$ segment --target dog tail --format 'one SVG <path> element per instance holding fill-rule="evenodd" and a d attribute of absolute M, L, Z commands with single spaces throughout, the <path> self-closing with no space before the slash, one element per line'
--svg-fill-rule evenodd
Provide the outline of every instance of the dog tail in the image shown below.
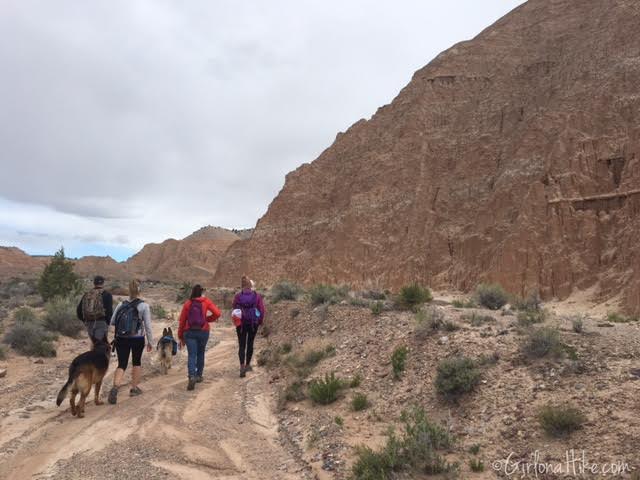
<path fill-rule="evenodd" d="M 56 402 L 57 406 L 60 406 L 62 402 L 63 402 L 67 395 L 69 387 L 73 381 L 70 377 L 58 394 Z"/>

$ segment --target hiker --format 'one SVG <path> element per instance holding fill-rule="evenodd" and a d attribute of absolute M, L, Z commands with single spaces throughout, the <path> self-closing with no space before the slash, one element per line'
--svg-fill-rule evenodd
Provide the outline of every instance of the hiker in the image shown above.
<path fill-rule="evenodd" d="M 108 397 L 108 402 L 114 405 L 117 401 L 118 390 L 123 382 L 124 373 L 127 368 L 130 354 L 132 358 L 132 368 L 130 396 L 136 396 L 142 394 L 142 390 L 138 386 L 142 376 L 141 359 L 145 345 L 145 335 L 147 340 L 146 347 L 148 353 L 152 351 L 153 338 L 151 324 L 150 306 L 140 298 L 140 283 L 134 279 L 129 284 L 129 299 L 119 303 L 112 315 L 110 324 L 114 326 L 114 340 L 118 361 L 118 366 L 115 372 L 113 385 Z"/>
<path fill-rule="evenodd" d="M 181 348 L 186 344 L 188 355 L 188 381 L 187 390 L 193 390 L 196 383 L 202 382 L 206 347 L 209 337 L 210 323 L 215 321 L 220 317 L 221 313 L 219 309 L 211 300 L 204 296 L 204 288 L 200 285 L 194 285 L 189 299 L 184 303 L 179 320 L 178 336 Z M 208 311 L 212 315 L 207 316 Z"/>
<path fill-rule="evenodd" d="M 235 295 L 232 308 L 239 311 L 239 319 L 236 315 L 234 319 L 239 346 L 240 377 L 245 377 L 246 373 L 252 371 L 251 362 L 253 351 L 253 345 L 259 326 L 263 324 L 265 316 L 265 309 L 263 299 L 254 289 L 254 282 L 245 275 L 241 280 L 241 291 Z"/>
<path fill-rule="evenodd" d="M 93 279 L 94 288 L 88 291 L 84 294 L 77 307 L 76 311 L 78 319 L 84 322 L 89 337 L 94 345 L 99 340 L 103 340 L 107 341 L 108 323 L 113 313 L 113 299 L 112 294 L 104 289 L 105 278 L 97 274 Z"/>

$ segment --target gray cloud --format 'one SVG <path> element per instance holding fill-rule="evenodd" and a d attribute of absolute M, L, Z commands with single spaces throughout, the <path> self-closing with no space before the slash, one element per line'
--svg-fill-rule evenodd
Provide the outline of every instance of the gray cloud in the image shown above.
<path fill-rule="evenodd" d="M 188 2 L 144 0 L 94 1 L 90 2 L 15 0 L 3 3 L 0 19 L 0 133 L 1 157 L 0 195 L 8 205 L 23 204 L 25 218 L 40 229 L 53 228 L 61 238 L 92 238 L 138 248 L 146 241 L 183 236 L 207 223 L 230 227 L 252 227 L 281 187 L 287 171 L 312 160 L 334 140 L 335 134 L 389 101 L 408 82 L 413 72 L 451 44 L 472 37 L 522 0 L 461 1 L 451 5 L 433 1 L 370 2 L 365 0 L 320 2 L 284 0 L 235 2 L 195 0 Z M 9 214 L 0 210 L 0 225 L 7 229 L 35 230 Z M 54 226 L 42 221 L 43 210 L 37 205 L 48 206 L 46 216 L 57 219 Z"/>

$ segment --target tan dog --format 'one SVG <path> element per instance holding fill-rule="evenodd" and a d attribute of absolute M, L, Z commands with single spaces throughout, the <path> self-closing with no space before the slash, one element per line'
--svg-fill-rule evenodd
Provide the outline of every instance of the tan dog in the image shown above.
<path fill-rule="evenodd" d="M 71 392 L 70 403 L 72 415 L 76 415 L 80 418 L 84 417 L 85 404 L 87 396 L 89 395 L 92 385 L 95 385 L 94 391 L 95 395 L 95 404 L 100 405 L 104 403 L 99 400 L 99 395 L 102 381 L 108 369 L 111 349 L 106 339 L 94 341 L 94 345 L 92 350 L 81 354 L 74 358 L 69 368 L 69 378 L 58 394 L 56 403 L 59 407 L 66 397 L 69 387 L 71 387 Z M 75 402 L 77 393 L 80 393 L 80 399 L 77 406 Z"/>
<path fill-rule="evenodd" d="M 172 365 L 172 361 L 174 346 L 175 341 L 173 335 L 171 327 L 163 329 L 163 334 L 157 345 L 158 357 L 160 364 L 161 371 L 163 374 L 167 374 Z"/>

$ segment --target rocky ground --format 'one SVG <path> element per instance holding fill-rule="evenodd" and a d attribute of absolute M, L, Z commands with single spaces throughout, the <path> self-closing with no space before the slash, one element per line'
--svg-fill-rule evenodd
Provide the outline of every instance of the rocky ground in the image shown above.
<path fill-rule="evenodd" d="M 584 319 L 584 333 L 574 333 L 570 318 L 582 304 L 546 304 L 550 314 L 545 323 L 560 327 L 562 340 L 573 354 L 553 359 L 531 360 L 519 351 L 525 334 L 512 313 L 451 306 L 452 297 L 440 293 L 431 304 L 460 329 L 417 338 L 415 314 L 388 308 L 376 317 L 368 306 L 354 306 L 351 301 L 329 306 L 312 307 L 308 301 L 285 301 L 270 305 L 269 336 L 257 338 L 257 355 L 265 359 L 268 353 L 291 346 L 291 353 L 281 355 L 281 361 L 258 367 L 244 379 L 237 378 L 235 335 L 228 319 L 215 327 L 215 338 L 208 349 L 206 380 L 193 392 L 185 391 L 185 355 L 178 353 L 175 366 L 166 377 L 159 374 L 156 356 L 144 353 L 144 395 L 135 399 L 123 394 L 117 406 L 88 404 L 85 419 L 71 417 L 67 402 L 56 408 L 55 396 L 65 380 L 69 361 L 86 347 L 86 340 L 60 337 L 57 358 L 41 360 L 10 353 L 0 366 L 8 371 L 0 381 L 0 478 L 164 478 L 348 479 L 356 445 L 382 446 L 388 426 L 397 425 L 401 411 L 415 404 L 424 408 L 430 418 L 444 426 L 456 440 L 453 446 L 443 453 L 448 461 L 460 463 L 458 478 L 597 478 L 593 476 L 533 475 L 517 476 L 494 470 L 492 465 L 509 457 L 527 462 L 537 450 L 543 462 L 562 462 L 567 450 L 584 451 L 588 462 L 600 465 L 623 462 L 636 469 L 640 468 L 640 421 L 637 417 L 640 358 L 640 325 L 636 323 L 611 323 L 602 318 L 607 309 L 595 310 Z M 295 377 L 285 358 L 329 347 L 330 354 L 307 373 L 306 382 L 332 372 L 346 381 L 361 375 L 361 385 L 343 389 L 338 400 L 327 406 L 314 405 L 311 400 L 285 401 L 282 393 Z M 458 354 L 485 359 L 480 383 L 474 391 L 453 402 L 440 399 L 433 386 L 437 365 L 443 358 Z M 548 401 L 573 403 L 588 416 L 584 428 L 561 440 L 548 437 L 536 421 L 537 410 Z M 157 285 L 144 292 L 151 304 L 162 304 L 172 318 L 153 321 L 156 335 L 167 325 L 176 325 L 175 287 Z M 407 346 L 406 370 L 394 380 L 390 359 L 395 347 Z M 355 393 L 366 393 L 371 406 L 360 412 L 351 411 L 350 402 Z M 483 472 L 471 472 L 468 461 L 477 457 L 486 465 Z M 222 306 L 229 292 L 210 292 Z M 470 321 L 474 314 L 488 317 L 481 323 Z M 473 445 L 479 445 L 479 454 L 468 452 Z M 105 383 L 111 382 L 113 365 Z M 632 478 L 627 474 L 613 478 Z"/>

